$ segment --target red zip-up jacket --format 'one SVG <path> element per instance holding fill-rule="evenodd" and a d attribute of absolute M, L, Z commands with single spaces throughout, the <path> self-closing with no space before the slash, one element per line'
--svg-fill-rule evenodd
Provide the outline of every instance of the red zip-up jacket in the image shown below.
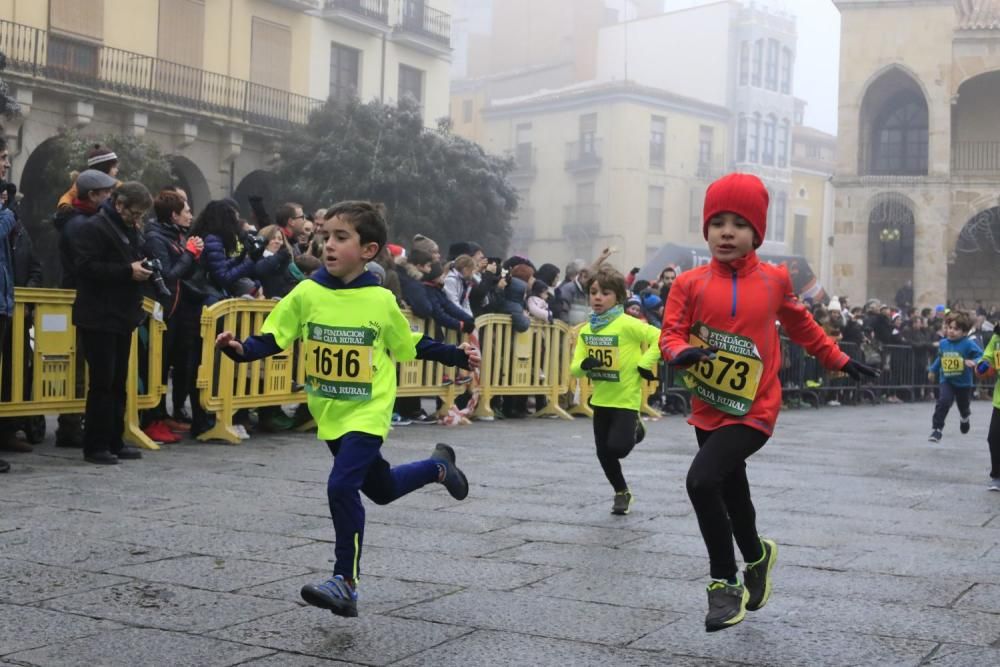
<path fill-rule="evenodd" d="M 780 320 L 791 340 L 804 348 L 826 368 L 840 370 L 849 359 L 814 320 L 808 310 L 796 300 L 787 268 L 761 262 L 752 250 L 747 256 L 729 263 L 722 263 L 713 258 L 709 264 L 681 273 L 672 286 L 665 309 L 659 343 L 663 357 L 669 361 L 690 346 L 689 338 L 692 326 L 699 321 L 714 329 L 750 338 L 755 345 L 763 365 L 757 392 L 749 411 L 741 416 L 726 413 L 696 398 L 688 422 L 699 429 L 714 430 L 730 424 L 742 424 L 771 435 L 782 403 L 782 392 L 778 375 L 781 365 L 781 351 L 776 320 Z"/>

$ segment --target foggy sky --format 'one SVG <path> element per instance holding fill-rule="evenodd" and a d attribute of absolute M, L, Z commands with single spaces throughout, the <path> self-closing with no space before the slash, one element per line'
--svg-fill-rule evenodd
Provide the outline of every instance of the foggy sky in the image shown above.
<path fill-rule="evenodd" d="M 807 101 L 805 124 L 832 134 L 837 133 L 837 108 L 839 65 L 840 16 L 832 0 L 754 0 L 757 6 L 781 10 L 797 16 L 798 43 L 794 79 L 794 95 Z M 718 0 L 664 0 L 667 11 L 714 3 Z"/>

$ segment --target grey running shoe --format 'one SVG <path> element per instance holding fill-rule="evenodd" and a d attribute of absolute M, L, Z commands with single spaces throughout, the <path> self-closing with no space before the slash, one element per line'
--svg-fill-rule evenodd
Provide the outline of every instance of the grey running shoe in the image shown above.
<path fill-rule="evenodd" d="M 744 572 L 744 584 L 750 594 L 746 606 L 748 610 L 755 611 L 763 607 L 767 602 L 771 593 L 772 586 L 771 571 L 776 561 L 778 550 L 776 543 L 771 539 L 761 538 L 760 542 L 764 551 L 763 557 L 755 563 L 748 564 Z"/>
<path fill-rule="evenodd" d="M 934 429 L 928 439 L 929 442 L 940 443 L 942 437 L 942 433 L 940 430 Z"/>
<path fill-rule="evenodd" d="M 326 581 L 318 584 L 305 584 L 301 590 L 301 598 L 310 605 L 329 610 L 336 615 L 347 617 L 354 617 L 358 616 L 357 609 L 358 594 L 354 582 L 345 579 L 339 574 Z"/>
<path fill-rule="evenodd" d="M 713 580 L 707 587 L 709 610 L 705 620 L 706 632 L 713 632 L 727 628 L 744 620 L 749 591 L 741 584 L 732 585 L 722 581 Z"/>
<path fill-rule="evenodd" d="M 1000 478 L 991 478 L 988 489 L 991 491 L 995 491 L 1000 492 Z"/>
<path fill-rule="evenodd" d="M 621 492 L 616 492 L 613 502 L 611 513 L 617 515 L 626 515 L 629 513 L 631 505 L 633 501 L 633 496 L 629 490 L 626 490 Z"/>

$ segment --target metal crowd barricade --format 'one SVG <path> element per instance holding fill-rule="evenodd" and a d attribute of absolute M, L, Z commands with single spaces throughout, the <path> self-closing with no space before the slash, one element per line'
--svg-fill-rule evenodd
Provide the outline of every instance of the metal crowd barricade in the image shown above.
<path fill-rule="evenodd" d="M 4 364 L 10 364 L 10 396 L 0 401 L 0 417 L 24 417 L 41 415 L 83 413 L 86 405 L 86 366 L 72 321 L 72 306 L 76 293 L 70 290 L 27 288 L 15 288 L 15 308 L 11 322 L 11 355 L 4 354 Z M 154 450 L 160 447 L 143 433 L 140 426 L 139 411 L 155 407 L 166 392 L 162 375 L 162 347 L 165 328 L 159 303 L 144 298 L 143 308 L 150 317 L 147 324 L 149 333 L 147 346 L 138 346 L 138 331 L 133 334 L 127 388 L 125 438 L 143 448 Z M 144 384 L 140 386 L 140 366 L 146 370 Z"/>
<path fill-rule="evenodd" d="M 457 394 L 455 377 L 457 370 L 436 362 L 420 360 L 397 363 L 397 397 L 433 397 L 441 399 L 442 403 L 437 416 L 447 413 Z M 433 319 L 421 319 L 405 308 L 403 312 L 410 323 L 411 330 L 433 338 L 436 338 L 436 324 Z M 460 343 L 459 334 L 453 330 L 446 330 L 445 342 L 456 345 Z M 445 379 L 450 373 L 452 382 L 445 384 Z"/>
<path fill-rule="evenodd" d="M 261 360 L 237 364 L 215 348 L 215 338 L 223 331 L 231 331 L 240 340 L 259 333 L 264 321 L 275 305 L 271 300 L 228 299 L 203 309 L 201 317 L 202 354 L 197 376 L 197 386 L 202 407 L 208 412 L 215 414 L 215 426 L 198 436 L 198 440 L 220 439 L 233 444 L 241 442 L 233 427 L 233 417 L 236 410 L 299 403 L 306 401 L 304 388 L 305 366 L 300 361 L 301 345 L 298 341 L 289 349 Z"/>
<path fill-rule="evenodd" d="M 534 416 L 556 415 L 565 419 L 573 419 L 558 403 L 559 396 L 567 391 L 570 359 L 569 327 L 560 321 L 551 324 L 533 323 L 526 332 L 514 332 L 510 316 L 492 314 L 481 316 L 476 320 L 483 356 L 480 378 L 480 399 L 474 416 L 483 417 L 492 415 L 490 403 L 494 396 L 545 396 L 546 406 L 535 412 Z"/>

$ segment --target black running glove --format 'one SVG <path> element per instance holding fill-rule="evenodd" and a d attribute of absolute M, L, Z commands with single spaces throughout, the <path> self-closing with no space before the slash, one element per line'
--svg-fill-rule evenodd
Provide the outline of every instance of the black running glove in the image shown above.
<path fill-rule="evenodd" d="M 667 363 L 668 366 L 684 368 L 694 365 L 700 362 L 704 359 L 714 359 L 717 348 L 712 347 L 706 348 L 692 347 L 688 347 Z"/>
<path fill-rule="evenodd" d="M 840 369 L 855 381 L 859 381 L 865 376 L 874 378 L 879 376 L 879 371 L 863 363 L 851 359 Z"/>
<path fill-rule="evenodd" d="M 638 367 L 637 370 L 639 375 L 644 379 L 648 381 L 653 381 L 657 379 L 657 378 L 653 371 L 642 367 Z"/>
<path fill-rule="evenodd" d="M 588 357 L 582 361 L 580 365 L 581 369 L 585 371 L 589 371 L 603 366 L 602 361 L 594 357 Z"/>

